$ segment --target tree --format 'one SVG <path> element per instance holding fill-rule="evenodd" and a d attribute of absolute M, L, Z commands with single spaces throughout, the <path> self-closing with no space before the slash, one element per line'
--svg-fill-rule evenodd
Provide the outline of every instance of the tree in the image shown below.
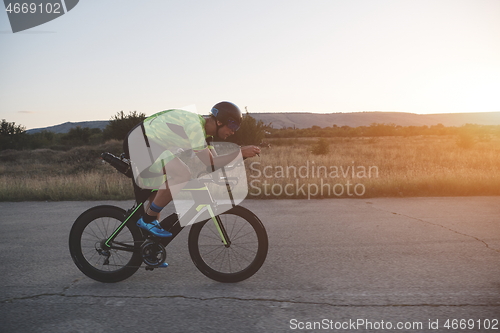
<path fill-rule="evenodd" d="M 329 142 L 324 138 L 319 138 L 315 143 L 312 148 L 312 153 L 315 155 L 325 155 L 329 153 Z"/>
<path fill-rule="evenodd" d="M 24 140 L 26 133 L 25 127 L 21 125 L 16 125 L 15 122 L 8 122 L 3 118 L 0 125 L 0 149 L 21 149 L 23 146 Z"/>
<path fill-rule="evenodd" d="M 240 145 L 257 145 L 261 143 L 265 135 L 266 126 L 264 124 L 262 120 L 258 121 L 250 115 L 247 111 L 243 118 L 243 120 L 239 130 L 232 136 L 231 136 L 226 140 Z"/>
<path fill-rule="evenodd" d="M 98 128 L 91 129 L 87 127 L 81 128 L 80 126 L 70 129 L 70 131 L 61 138 L 62 142 L 67 145 L 76 146 L 87 145 L 91 143 L 90 138 L 101 133 L 101 130 Z"/>
<path fill-rule="evenodd" d="M 147 118 L 144 113 L 138 113 L 137 111 L 129 112 L 129 114 L 126 114 L 122 111 L 120 111 L 110 119 L 109 123 L 104 130 L 103 135 L 105 140 L 114 139 L 120 140 L 124 140 L 129 131 L 135 126 Z"/>
<path fill-rule="evenodd" d="M 54 144 L 55 144 L 57 135 L 53 132 L 45 130 L 41 131 L 36 133 L 31 134 L 27 134 L 28 138 L 28 142 L 27 147 L 31 149 L 36 149 L 44 147 L 49 147 Z M 59 134 L 60 137 L 63 134 Z"/>

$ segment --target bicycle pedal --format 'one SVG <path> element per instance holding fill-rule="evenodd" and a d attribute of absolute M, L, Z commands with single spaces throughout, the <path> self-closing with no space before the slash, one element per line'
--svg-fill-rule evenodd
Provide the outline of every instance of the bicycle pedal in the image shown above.
<path fill-rule="evenodd" d="M 149 266 L 149 265 L 144 268 L 148 271 L 152 271 L 156 268 L 165 268 L 169 266 L 168 263 L 165 262 L 163 263 L 158 266 Z"/>

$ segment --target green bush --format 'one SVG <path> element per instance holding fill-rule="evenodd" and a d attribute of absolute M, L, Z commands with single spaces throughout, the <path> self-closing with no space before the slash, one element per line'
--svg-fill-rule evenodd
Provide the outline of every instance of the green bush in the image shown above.
<path fill-rule="evenodd" d="M 329 153 L 329 142 L 324 138 L 319 138 L 315 143 L 312 148 L 312 153 L 316 155 L 325 155 Z"/>
<path fill-rule="evenodd" d="M 476 141 L 473 135 L 467 132 L 463 132 L 458 135 L 458 138 L 456 142 L 459 147 L 461 148 L 468 149 L 472 147 L 476 142 Z"/>

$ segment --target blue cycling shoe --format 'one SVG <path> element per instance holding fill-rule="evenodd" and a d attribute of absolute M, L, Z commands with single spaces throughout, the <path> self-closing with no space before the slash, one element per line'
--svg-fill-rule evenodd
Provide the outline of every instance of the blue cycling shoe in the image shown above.
<path fill-rule="evenodd" d="M 155 236 L 163 238 L 169 237 L 173 236 L 171 235 L 173 234 L 167 231 L 162 228 L 157 220 L 153 221 L 153 223 L 145 223 L 142 217 L 136 223 L 138 227 L 145 230 L 149 232 Z"/>
<path fill-rule="evenodd" d="M 152 271 L 156 268 L 167 268 L 169 266 L 168 263 L 165 262 L 157 266 L 151 266 L 147 265 L 145 270 Z"/>

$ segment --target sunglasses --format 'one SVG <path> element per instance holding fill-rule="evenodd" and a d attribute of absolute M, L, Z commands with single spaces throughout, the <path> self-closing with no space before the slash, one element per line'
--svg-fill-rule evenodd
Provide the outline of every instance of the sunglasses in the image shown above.
<path fill-rule="evenodd" d="M 230 129 L 235 132 L 240 128 L 240 126 L 237 122 L 232 119 L 229 119 L 227 123 L 227 127 Z"/>

